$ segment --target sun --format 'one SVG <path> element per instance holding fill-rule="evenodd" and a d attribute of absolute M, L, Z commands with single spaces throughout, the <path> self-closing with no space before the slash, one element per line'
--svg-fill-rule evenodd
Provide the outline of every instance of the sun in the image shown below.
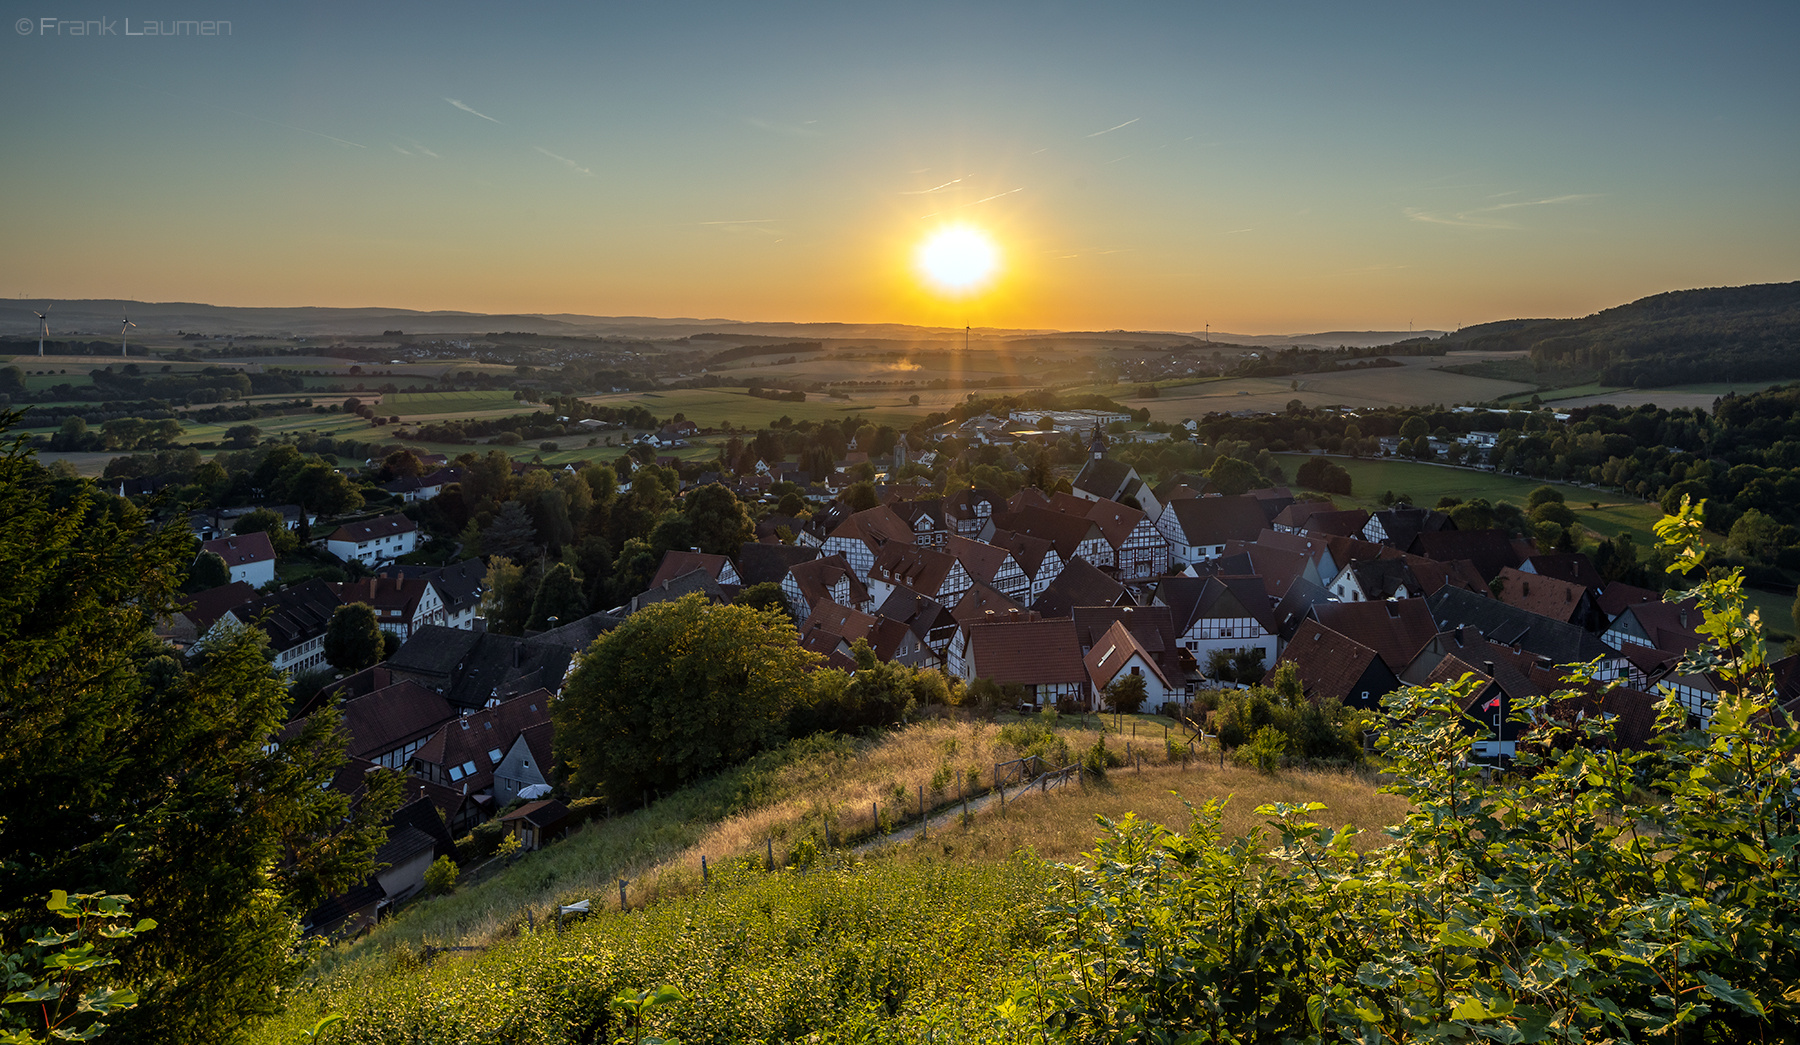
<path fill-rule="evenodd" d="M 943 290 L 955 292 L 968 292 L 979 288 L 994 275 L 999 266 L 999 253 L 992 240 L 983 231 L 969 226 L 957 225 L 944 228 L 934 233 L 919 246 L 916 257 L 917 266 L 929 280 Z"/>

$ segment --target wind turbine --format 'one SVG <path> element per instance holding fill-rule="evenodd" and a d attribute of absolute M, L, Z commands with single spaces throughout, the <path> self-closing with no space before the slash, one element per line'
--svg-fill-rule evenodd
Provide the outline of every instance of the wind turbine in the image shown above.
<path fill-rule="evenodd" d="M 135 327 L 137 325 L 131 322 L 128 317 L 122 317 L 121 338 L 121 352 L 123 357 L 128 357 L 126 338 L 126 334 L 127 328 Z"/>
<path fill-rule="evenodd" d="M 34 313 L 40 321 L 40 331 L 39 356 L 42 357 L 44 353 L 44 342 L 49 332 L 47 316 L 51 306 L 47 306 L 45 312 L 36 312 L 34 309 Z"/>

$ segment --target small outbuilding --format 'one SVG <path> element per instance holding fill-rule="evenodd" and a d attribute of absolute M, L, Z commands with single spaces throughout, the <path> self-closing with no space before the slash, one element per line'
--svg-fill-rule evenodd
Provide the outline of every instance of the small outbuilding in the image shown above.
<path fill-rule="evenodd" d="M 565 832 L 569 811 L 565 805 L 555 799 L 544 799 L 528 803 L 500 818 L 508 833 L 519 838 L 524 851 L 533 851 Z"/>

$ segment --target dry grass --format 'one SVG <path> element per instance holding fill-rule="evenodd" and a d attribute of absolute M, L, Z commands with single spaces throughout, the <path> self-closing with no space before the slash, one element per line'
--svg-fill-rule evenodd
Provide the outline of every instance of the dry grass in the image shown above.
<path fill-rule="evenodd" d="M 1142 756 L 1144 768 L 1115 767 L 1103 782 L 1020 796 L 1013 788 L 1004 815 L 997 803 L 972 817 L 969 824 L 941 830 L 939 813 L 927 842 L 901 842 L 894 851 L 916 850 L 957 859 L 1003 859 L 1025 848 L 1048 860 L 1076 860 L 1092 846 L 1099 833 L 1095 816 L 1117 819 L 1128 812 L 1185 832 L 1191 819 L 1184 803 L 1230 797 L 1221 825 L 1228 837 L 1238 837 L 1267 823 L 1254 809 L 1269 802 L 1325 802 L 1329 808 L 1318 818 L 1333 827 L 1352 823 L 1366 832 L 1357 842 L 1365 850 L 1387 843 L 1381 829 L 1402 820 L 1409 805 L 1401 798 L 1380 793 L 1365 777 L 1343 772 L 1289 771 L 1270 778 L 1252 770 L 1201 759 L 1184 765 L 1165 760 L 1166 748 L 1160 734 L 1135 742 L 1114 732 L 1106 737 L 1110 751 Z M 1000 739 L 1000 727 L 990 723 L 930 723 L 914 726 L 866 749 L 796 764 L 781 771 L 774 801 L 719 823 L 679 856 L 646 873 L 630 891 L 634 903 L 689 888 L 701 874 L 701 860 L 772 854 L 783 864 L 807 841 L 822 843 L 826 822 L 838 847 L 878 836 L 882 830 L 918 820 L 920 787 L 929 808 L 938 809 L 957 801 L 954 771 L 962 768 L 972 796 L 990 789 L 995 763 L 1015 759 L 1021 753 Z M 1101 737 L 1100 730 L 1075 727 L 1059 730 L 1077 756 Z M 934 792 L 932 784 L 948 774 L 948 785 Z"/>
<path fill-rule="evenodd" d="M 1076 862 L 1092 849 L 1100 830 L 1095 817 L 1117 820 L 1130 813 L 1180 832 L 1187 831 L 1191 818 L 1184 801 L 1197 805 L 1212 798 L 1229 798 L 1220 825 L 1225 836 L 1232 839 L 1266 826 L 1269 818 L 1254 812 L 1265 803 L 1323 802 L 1329 807 L 1313 818 L 1331 827 L 1351 824 L 1363 829 L 1355 844 L 1365 850 L 1384 845 L 1390 840 L 1381 830 L 1404 819 L 1409 804 L 1400 797 L 1376 792 L 1375 785 L 1357 774 L 1323 771 L 1289 771 L 1270 778 L 1250 769 L 1212 764 L 1148 765 L 1140 772 L 1114 768 L 1103 782 L 1010 800 L 1004 817 L 995 808 L 974 818 L 973 823 L 934 831 L 929 839 L 896 846 L 896 852 L 950 860 L 993 860 L 1027 849 L 1047 861 Z"/>
<path fill-rule="evenodd" d="M 1001 739 L 1002 726 L 984 722 L 928 722 L 898 731 L 874 742 L 829 745 L 751 782 L 702 784 L 632 814 L 588 824 L 566 840 L 524 857 L 512 868 L 450 896 L 418 902 L 358 943 L 336 949 L 318 971 L 400 944 L 483 945 L 517 931 L 531 911 L 538 918 L 553 916 L 554 905 L 588 898 L 608 906 L 618 903 L 618 880 L 627 879 L 627 901 L 635 907 L 687 893 L 700 884 L 703 856 L 713 867 L 730 860 L 790 862 L 823 845 L 827 823 L 836 847 L 878 837 L 885 830 L 917 819 L 920 787 L 930 807 L 945 809 L 957 800 L 955 772 L 960 769 L 973 794 L 990 787 L 995 766 L 1021 754 Z M 1331 807 L 1320 819 L 1335 826 L 1348 821 L 1369 830 L 1364 845 L 1383 844 L 1379 829 L 1402 818 L 1406 804 L 1355 775 L 1294 771 L 1271 777 L 1209 761 L 1166 765 L 1161 734 L 1138 741 L 1115 733 L 1107 738 L 1109 750 L 1144 755 L 1144 769 L 1114 768 L 1104 782 L 1020 797 L 1014 788 L 1003 816 L 997 804 L 951 828 L 940 811 L 927 842 L 903 842 L 876 850 L 896 858 L 998 860 L 1027 849 L 1048 860 L 1078 860 L 1100 834 L 1094 817 L 1118 818 L 1129 812 L 1185 831 L 1190 818 L 1178 795 L 1195 802 L 1230 795 L 1223 828 L 1234 836 L 1262 825 L 1255 806 L 1270 802 L 1324 801 Z M 724 790 L 751 785 L 758 797 L 741 813 L 716 820 Z M 1102 733 L 1075 725 L 1057 730 L 1073 757 L 1092 745 Z"/>

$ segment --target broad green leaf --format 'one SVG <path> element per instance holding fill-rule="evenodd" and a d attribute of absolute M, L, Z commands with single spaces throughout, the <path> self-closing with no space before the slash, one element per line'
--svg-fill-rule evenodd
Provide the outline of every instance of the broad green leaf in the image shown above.
<path fill-rule="evenodd" d="M 1728 1003 L 1747 1013 L 1758 1016 L 1766 1015 L 1765 1009 L 1752 993 L 1746 990 L 1732 987 L 1724 980 L 1702 970 L 1696 970 L 1695 975 L 1702 983 L 1707 994 L 1717 999 Z"/>

